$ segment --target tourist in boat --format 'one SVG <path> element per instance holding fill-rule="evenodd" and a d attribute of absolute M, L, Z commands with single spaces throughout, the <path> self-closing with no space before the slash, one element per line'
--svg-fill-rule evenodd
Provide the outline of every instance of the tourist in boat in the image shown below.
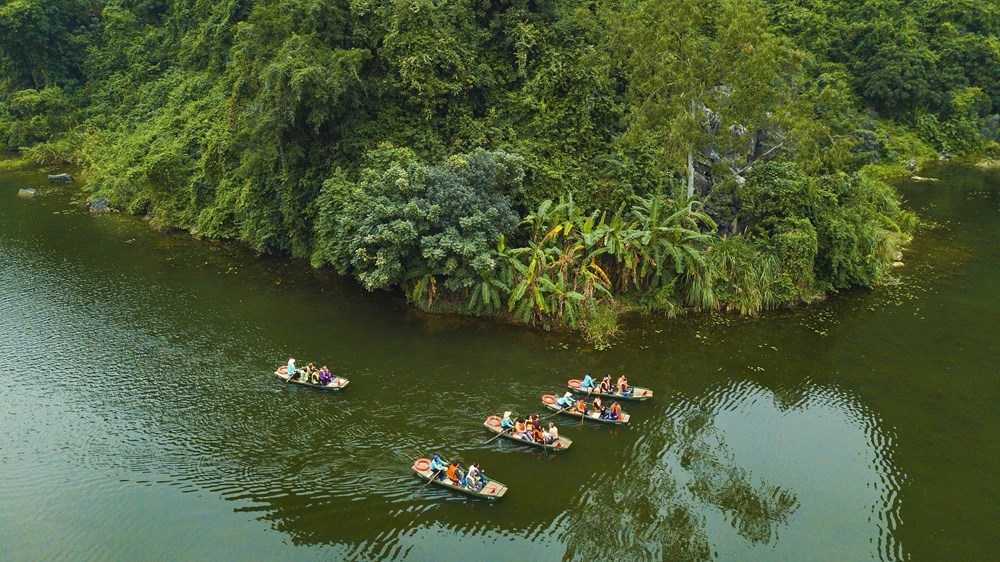
<path fill-rule="evenodd" d="M 602 380 L 601 385 L 600 383 L 599 391 L 604 394 L 610 394 L 612 388 L 611 379 L 611 375 L 606 375 Z"/>
<path fill-rule="evenodd" d="M 603 402 L 600 396 L 595 396 L 595 397 L 592 403 L 592 407 L 594 412 L 598 412 L 604 418 L 605 408 Z"/>
<path fill-rule="evenodd" d="M 548 425 L 548 429 L 544 432 L 544 436 L 546 444 L 552 444 L 558 442 L 559 438 L 558 430 L 554 424 L 551 421 Z"/>
<path fill-rule="evenodd" d="M 563 409 L 570 409 L 573 405 L 572 392 L 567 391 L 563 396 L 556 401 L 556 404 Z"/>
<path fill-rule="evenodd" d="M 576 411 L 584 415 L 588 415 L 588 408 L 583 398 L 579 398 L 576 402 L 575 407 Z"/>
<path fill-rule="evenodd" d="M 621 419 L 622 413 L 620 404 L 617 402 L 613 402 L 609 409 L 608 415 L 608 419 L 617 420 Z"/>
<path fill-rule="evenodd" d="M 530 436 L 527 431 L 527 427 L 525 422 L 521 418 L 517 418 L 514 431 L 516 436 L 522 439 L 526 440 L 530 440 Z"/>
<path fill-rule="evenodd" d="M 464 471 L 460 467 L 460 463 L 457 461 L 452 461 L 448 466 L 446 474 L 449 479 L 461 486 L 465 486 L 466 482 L 466 476 Z"/>
<path fill-rule="evenodd" d="M 631 393 L 631 388 L 628 383 L 626 376 L 623 373 L 618 379 L 617 383 L 617 387 L 618 393 L 625 396 L 629 396 Z"/>
<path fill-rule="evenodd" d="M 319 372 L 312 362 L 309 362 L 307 365 L 305 370 L 307 377 L 308 382 L 315 384 L 319 383 Z"/>
<path fill-rule="evenodd" d="M 532 431 L 532 440 L 537 443 L 545 443 L 545 438 L 543 430 L 539 427 L 535 426 Z"/>
<path fill-rule="evenodd" d="M 325 365 L 319 370 L 319 382 L 324 385 L 328 385 L 332 380 L 332 375 L 327 366 Z"/>
<path fill-rule="evenodd" d="M 595 389 L 596 385 L 590 373 L 587 373 L 584 378 L 581 384 L 581 389 L 591 390 Z"/>
<path fill-rule="evenodd" d="M 447 464 L 439 457 L 440 456 L 436 454 L 432 456 L 430 468 L 432 475 L 436 474 L 438 480 L 443 480 L 445 477 L 445 472 L 447 468 Z"/>
<path fill-rule="evenodd" d="M 299 378 L 299 374 L 296 369 L 295 362 L 295 358 L 290 358 L 288 361 L 287 370 L 287 374 L 291 379 L 295 379 Z"/>
<path fill-rule="evenodd" d="M 488 480 L 484 473 L 480 470 L 479 463 L 473 463 L 470 467 L 466 478 L 466 482 L 470 490 L 478 492 L 483 489 Z"/>
<path fill-rule="evenodd" d="M 512 412 L 506 410 L 501 421 L 501 430 L 506 433 L 510 433 L 514 427 L 514 422 L 511 418 Z"/>

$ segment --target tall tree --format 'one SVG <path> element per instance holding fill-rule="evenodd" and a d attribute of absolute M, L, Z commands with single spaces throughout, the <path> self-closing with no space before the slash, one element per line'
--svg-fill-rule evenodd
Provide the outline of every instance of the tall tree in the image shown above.
<path fill-rule="evenodd" d="M 618 22 L 619 49 L 625 56 L 625 73 L 628 78 L 632 105 L 627 139 L 635 142 L 649 136 L 659 142 L 668 166 L 679 169 L 686 165 L 688 197 L 694 196 L 694 153 L 710 142 L 730 144 L 734 141 L 723 137 L 742 128 L 730 129 L 730 125 L 741 125 L 752 130 L 760 126 L 781 97 L 780 71 L 786 59 L 786 47 L 770 32 L 765 9 L 760 1 L 716 0 L 682 0 L 667 2 L 647 0 L 641 2 Z"/>

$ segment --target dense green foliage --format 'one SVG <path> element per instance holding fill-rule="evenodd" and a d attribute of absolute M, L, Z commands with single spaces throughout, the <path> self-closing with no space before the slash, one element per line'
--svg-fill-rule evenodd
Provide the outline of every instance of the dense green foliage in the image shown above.
<path fill-rule="evenodd" d="M 872 164 L 900 166 L 941 152 L 978 154 L 996 145 L 1000 99 L 1000 8 L 985 0 L 866 0 L 858 3 L 776 0 L 455 0 L 5 0 L 0 10 L 0 141 L 40 163 L 81 162 L 90 176 L 89 190 L 158 225 L 244 241 L 261 252 L 293 254 L 355 277 L 368 289 L 402 289 L 413 303 L 426 309 L 497 315 L 544 327 L 577 326 L 599 341 L 616 330 L 613 318 L 626 302 L 654 312 L 724 308 L 747 313 L 815 298 L 828 291 L 880 283 L 914 222 L 891 189 L 862 170 Z"/>

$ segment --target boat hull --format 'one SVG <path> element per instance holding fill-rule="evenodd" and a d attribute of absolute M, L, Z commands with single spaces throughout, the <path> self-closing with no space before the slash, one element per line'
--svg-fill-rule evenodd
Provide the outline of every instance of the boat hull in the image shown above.
<path fill-rule="evenodd" d="M 628 423 L 631 416 L 623 411 L 620 418 L 615 420 L 605 418 L 601 418 L 599 414 L 595 412 L 584 414 L 578 411 L 573 407 L 565 409 L 556 404 L 557 397 L 551 394 L 542 396 L 542 402 L 545 407 L 560 414 L 576 418 L 581 418 L 590 421 L 612 425 L 624 425 Z"/>
<path fill-rule="evenodd" d="M 513 434 L 502 430 L 500 425 L 501 421 L 501 417 L 493 415 L 489 417 L 484 423 L 485 427 L 492 432 L 500 435 L 504 438 L 521 444 L 550 451 L 563 451 L 569 448 L 572 444 L 572 440 L 562 436 L 555 442 L 551 444 L 541 443 L 524 439 Z"/>
<path fill-rule="evenodd" d="M 440 479 L 434 478 L 436 472 L 430 471 L 430 460 L 425 458 L 415 460 L 411 470 L 425 481 L 433 479 L 434 483 L 440 486 L 475 497 L 490 500 L 495 500 L 503 496 L 507 490 L 507 486 L 494 480 L 490 479 L 484 487 L 480 490 L 476 491 L 460 485 L 456 482 L 448 478 Z"/>
<path fill-rule="evenodd" d="M 597 388 L 590 390 L 589 395 L 594 396 L 599 396 L 617 400 L 630 401 L 644 401 L 652 398 L 653 393 L 650 389 L 639 387 L 632 387 L 633 391 L 631 395 L 624 395 L 617 392 L 607 393 L 603 393 Z M 580 394 L 588 394 L 588 390 L 582 387 L 582 382 L 577 379 L 570 379 L 568 382 L 568 387 L 572 392 Z"/>
<path fill-rule="evenodd" d="M 286 382 L 305 386 L 319 390 L 332 391 L 337 391 L 341 390 L 349 384 L 349 380 L 342 377 L 334 377 L 330 383 L 326 384 L 315 384 L 306 381 L 294 379 L 290 381 L 287 372 L 287 367 L 281 365 L 274 373 L 277 377 Z"/>

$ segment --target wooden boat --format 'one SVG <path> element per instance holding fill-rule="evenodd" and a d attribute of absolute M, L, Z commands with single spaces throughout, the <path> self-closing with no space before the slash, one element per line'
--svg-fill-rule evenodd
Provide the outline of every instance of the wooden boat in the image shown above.
<path fill-rule="evenodd" d="M 290 382 L 286 364 L 276 369 L 274 374 L 286 382 L 302 385 L 321 390 L 327 390 L 334 391 L 341 390 L 349 384 L 349 380 L 342 377 L 334 377 L 328 384 L 313 383 L 303 380 L 301 375 L 298 379 L 292 379 Z M 304 376 L 304 371 L 298 368 L 296 372 Z"/>
<path fill-rule="evenodd" d="M 542 395 L 542 402 L 545 407 L 561 414 L 584 419 L 596 422 L 614 425 L 623 425 L 629 422 L 630 415 L 622 411 L 620 418 L 616 420 L 601 418 L 599 412 L 592 412 L 584 414 L 573 407 L 567 409 L 563 408 L 557 404 L 557 396 L 550 394 Z"/>
<path fill-rule="evenodd" d="M 619 400 L 638 401 L 643 401 L 652 398 L 653 393 L 650 389 L 633 386 L 631 394 L 625 395 L 617 392 L 617 389 L 613 389 L 613 392 L 607 393 L 603 393 L 597 388 L 592 389 L 589 393 L 591 396 L 595 395 Z M 570 379 L 568 382 L 568 388 L 575 393 L 584 394 L 589 394 L 587 389 L 582 387 L 582 381 L 578 379 Z"/>
<path fill-rule="evenodd" d="M 561 436 L 555 443 L 549 444 L 527 440 L 521 437 L 515 435 L 508 431 L 503 431 L 501 428 L 502 419 L 496 415 L 490 415 L 484 423 L 484 426 L 491 431 L 503 437 L 519 443 L 553 451 L 561 451 L 569 448 L 572 443 L 571 439 Z"/>
<path fill-rule="evenodd" d="M 507 486 L 490 478 L 481 490 L 476 491 L 461 485 L 454 481 L 446 477 L 442 479 L 434 478 L 436 472 L 430 471 L 431 461 L 426 458 L 420 458 L 415 461 L 412 467 L 413 471 L 424 480 L 432 480 L 437 484 L 444 487 L 479 498 L 494 500 L 503 496 L 507 490 Z"/>

